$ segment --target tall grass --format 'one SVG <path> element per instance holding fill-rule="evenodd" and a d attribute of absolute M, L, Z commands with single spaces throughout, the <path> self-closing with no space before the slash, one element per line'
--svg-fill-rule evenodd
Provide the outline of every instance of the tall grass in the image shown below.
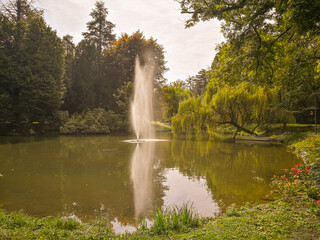
<path fill-rule="evenodd" d="M 182 232 L 188 231 L 188 229 L 195 228 L 199 227 L 200 223 L 200 219 L 198 215 L 193 211 L 193 206 L 185 203 L 182 207 L 175 206 L 165 209 L 158 209 L 155 213 L 153 219 L 153 224 L 149 231 L 157 235 L 164 234 L 171 231 Z M 145 225 L 144 228 L 145 230 Z"/>

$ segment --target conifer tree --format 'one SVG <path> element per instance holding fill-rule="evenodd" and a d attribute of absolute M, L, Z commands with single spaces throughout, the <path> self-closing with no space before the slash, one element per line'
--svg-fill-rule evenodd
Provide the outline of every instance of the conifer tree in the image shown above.
<path fill-rule="evenodd" d="M 98 49 L 100 53 L 101 53 L 103 49 L 108 47 L 110 43 L 114 41 L 115 40 L 115 36 L 112 32 L 115 25 L 109 21 L 107 19 L 108 11 L 104 4 L 105 3 L 101 1 L 97 1 L 95 4 L 95 10 L 94 8 L 90 14 L 91 18 L 92 16 L 92 21 L 88 22 L 87 25 L 88 32 L 84 32 L 83 35 L 86 39 L 94 43 Z"/>

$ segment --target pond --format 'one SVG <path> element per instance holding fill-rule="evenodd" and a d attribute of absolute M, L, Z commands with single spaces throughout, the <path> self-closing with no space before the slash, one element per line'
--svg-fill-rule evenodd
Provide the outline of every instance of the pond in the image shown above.
<path fill-rule="evenodd" d="M 261 203 L 269 201 L 267 195 L 270 191 L 270 179 L 275 175 L 281 175 L 282 169 L 291 167 L 298 161 L 292 153 L 288 152 L 286 148 L 275 145 L 219 142 L 213 141 L 179 140 L 166 135 L 158 137 L 165 141 L 148 142 L 137 144 L 122 142 L 129 137 L 115 136 L 91 136 L 85 137 L 63 136 L 47 138 L 0 137 L 0 172 L 4 177 L 0 178 L 0 208 L 10 211 L 16 211 L 22 209 L 29 215 L 40 217 L 49 216 L 75 216 L 85 221 L 99 217 L 109 218 L 116 233 L 134 230 L 143 218 L 151 219 L 154 209 L 162 207 L 168 207 L 173 205 L 192 204 L 194 209 L 202 216 L 214 216 L 220 213 L 228 206 L 232 204 L 241 205 L 247 202 L 257 202 Z"/>

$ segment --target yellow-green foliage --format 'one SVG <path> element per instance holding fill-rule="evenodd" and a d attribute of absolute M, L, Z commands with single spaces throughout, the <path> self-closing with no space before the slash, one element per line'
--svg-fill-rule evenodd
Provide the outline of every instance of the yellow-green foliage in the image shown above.
<path fill-rule="evenodd" d="M 170 122 L 173 116 L 178 113 L 179 103 L 182 101 L 190 97 L 191 96 L 191 92 L 192 91 L 183 89 L 183 87 L 178 83 L 174 83 L 170 86 L 167 86 L 162 89 L 166 105 L 166 110 L 164 114 L 165 115 L 164 117 L 167 122 Z"/>
<path fill-rule="evenodd" d="M 315 68 L 315 73 L 316 73 L 314 78 L 316 79 L 314 80 L 320 80 L 320 60 L 317 61 L 317 66 Z"/>
<path fill-rule="evenodd" d="M 213 109 L 214 113 L 217 117 L 217 121 L 222 122 L 235 122 L 241 125 L 255 123 L 260 124 L 281 122 L 282 123 L 294 122 L 293 114 L 280 108 L 278 94 L 279 88 L 277 87 L 270 88 L 258 86 L 247 82 L 242 82 L 234 86 L 230 86 L 226 84 L 221 88 L 218 91 L 212 98 L 211 102 L 209 104 Z"/>
<path fill-rule="evenodd" d="M 199 133 L 203 130 L 207 130 L 210 134 L 213 132 L 216 125 L 223 124 L 230 124 L 236 126 L 243 126 L 249 124 L 285 123 L 294 122 L 294 118 L 292 113 L 279 107 L 278 93 L 279 89 L 276 87 L 270 88 L 259 86 L 245 81 L 233 86 L 224 83 L 211 82 L 209 85 L 203 101 L 199 98 L 190 98 L 180 103 L 178 113 L 173 119 L 173 133 L 180 134 L 194 134 Z"/>
<path fill-rule="evenodd" d="M 191 97 L 184 101 L 179 104 L 178 114 L 172 118 L 172 129 L 173 133 L 177 134 L 181 134 L 192 135 L 200 133 L 204 128 L 207 116 L 206 111 L 206 109 L 202 106 L 200 97 L 196 98 L 195 97 Z"/>

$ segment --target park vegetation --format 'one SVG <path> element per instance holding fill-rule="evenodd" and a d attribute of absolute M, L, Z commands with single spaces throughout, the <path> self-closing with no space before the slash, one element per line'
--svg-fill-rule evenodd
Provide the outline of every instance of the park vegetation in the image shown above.
<path fill-rule="evenodd" d="M 164 48 L 153 39 L 146 39 L 140 31 L 120 36 L 113 35 L 114 24 L 107 20 L 108 12 L 102 1 L 98 1 L 90 14 L 92 20 L 87 23 L 87 32 L 83 33 L 83 40 L 75 45 L 70 35 L 59 38 L 54 30 L 45 22 L 42 11 L 34 8 L 25 0 L 16 0 L 1 5 L 0 20 L 0 134 L 30 134 L 67 133 L 94 134 L 128 130 L 128 112 L 132 89 L 135 59 L 138 54 L 143 59 L 143 52 L 152 50 L 158 67 L 155 78 L 156 116 L 159 120 L 171 123 L 173 133 L 187 135 L 214 134 L 217 127 L 231 125 L 235 135 L 239 132 L 256 135 L 261 127 L 267 127 L 272 135 L 277 131 L 272 124 L 305 123 L 314 123 L 317 119 L 316 109 L 319 104 L 320 72 L 320 3 L 314 0 L 267 0 L 263 1 L 243 0 L 179 0 L 182 12 L 189 16 L 185 26 L 192 27 L 198 22 L 213 19 L 223 20 L 222 31 L 227 40 L 217 47 L 218 52 L 209 69 L 203 69 L 195 76 L 191 76 L 185 81 L 178 81 L 167 84 L 163 76 L 165 71 Z M 229 208 L 224 215 L 214 219 L 201 219 L 186 207 L 179 209 L 160 209 L 155 212 L 153 226 L 147 226 L 144 220 L 135 233 L 115 236 L 107 220 L 101 219 L 84 224 L 77 219 L 48 217 L 41 219 L 27 216 L 22 213 L 8 213 L 0 210 L 0 238 L 7 239 L 168 239 L 318 239 L 320 235 L 320 137 L 309 132 L 296 136 L 297 126 L 294 131 L 277 137 L 288 144 L 302 157 L 304 162 L 283 170 L 283 175 L 274 177 L 273 201 L 269 204 Z"/>
<path fill-rule="evenodd" d="M 154 38 L 146 39 L 141 31 L 137 31 L 131 34 L 124 33 L 120 36 L 116 36 L 113 32 L 115 24 L 107 20 L 108 12 L 103 1 L 97 1 L 90 14 L 92 20 L 87 23 L 87 31 L 83 33 L 83 39 L 77 44 L 73 43 L 73 36 L 67 35 L 62 38 L 58 37 L 56 32 L 45 22 L 42 11 L 34 8 L 27 0 L 1 2 L 0 26 L 0 134 L 4 135 L 19 134 L 27 135 L 32 134 L 69 133 L 106 133 L 128 129 L 128 111 L 132 90 L 132 84 L 134 72 L 134 64 L 136 56 L 140 56 L 142 64 L 146 61 L 144 51 L 153 52 L 154 63 L 158 66 L 155 75 L 155 83 L 156 93 L 160 91 L 165 82 L 163 75 L 166 70 L 164 56 L 164 49 Z"/>
<path fill-rule="evenodd" d="M 223 20 L 222 31 L 226 40 L 217 47 L 218 52 L 210 68 L 195 77 L 189 78 L 185 85 L 185 91 L 190 90 L 193 94 L 186 99 L 182 92 L 176 91 L 176 99 L 180 99 L 179 108 L 175 107 L 175 113 L 170 113 L 173 132 L 177 134 L 192 135 L 206 133 L 212 135 L 218 126 L 227 125 L 233 126 L 235 133 L 242 132 L 249 134 L 257 135 L 256 129 L 272 124 L 303 123 L 314 123 L 317 119 L 316 110 L 319 105 L 320 69 L 320 59 L 319 14 L 320 6 L 317 1 L 306 1 L 302 0 L 288 1 L 269 0 L 265 1 L 202 1 L 194 0 L 186 1 L 179 1 L 183 13 L 187 14 L 189 18 L 186 22 L 186 27 L 193 27 L 197 22 L 213 19 Z"/>
<path fill-rule="evenodd" d="M 116 25 L 108 20 L 108 10 L 102 1 L 97 1 L 90 14 L 92 20 L 87 23 L 87 31 L 83 33 L 83 39 L 76 45 L 70 35 L 59 38 L 54 30 L 45 22 L 42 11 L 34 8 L 27 0 L 9 1 L 1 5 L 0 24 L 0 135 L 21 134 L 27 135 L 32 134 L 68 133 L 95 134 L 129 130 L 128 120 L 134 74 L 134 64 L 136 56 L 140 56 L 142 63 L 146 62 L 144 51 L 153 52 L 154 61 L 157 66 L 155 74 L 154 108 L 156 121 L 172 124 L 172 133 L 179 135 L 214 135 L 218 128 L 232 126 L 234 137 L 239 133 L 258 135 L 271 124 L 306 123 L 313 123 L 319 118 L 316 110 L 319 105 L 320 69 L 319 4 L 315 1 L 307 2 L 303 0 L 287 1 L 270 0 L 261 2 L 249 1 L 217 1 L 179 0 L 182 12 L 188 16 L 186 27 L 193 27 L 197 22 L 213 19 L 222 20 L 222 32 L 226 40 L 216 47 L 217 53 L 209 69 L 201 69 L 199 73 L 184 80 L 177 80 L 167 84 L 163 74 L 168 70 L 165 65 L 164 49 L 154 38 L 146 39 L 141 31 L 117 36 L 112 32 Z M 93 115 L 96 121 L 90 121 Z"/>

